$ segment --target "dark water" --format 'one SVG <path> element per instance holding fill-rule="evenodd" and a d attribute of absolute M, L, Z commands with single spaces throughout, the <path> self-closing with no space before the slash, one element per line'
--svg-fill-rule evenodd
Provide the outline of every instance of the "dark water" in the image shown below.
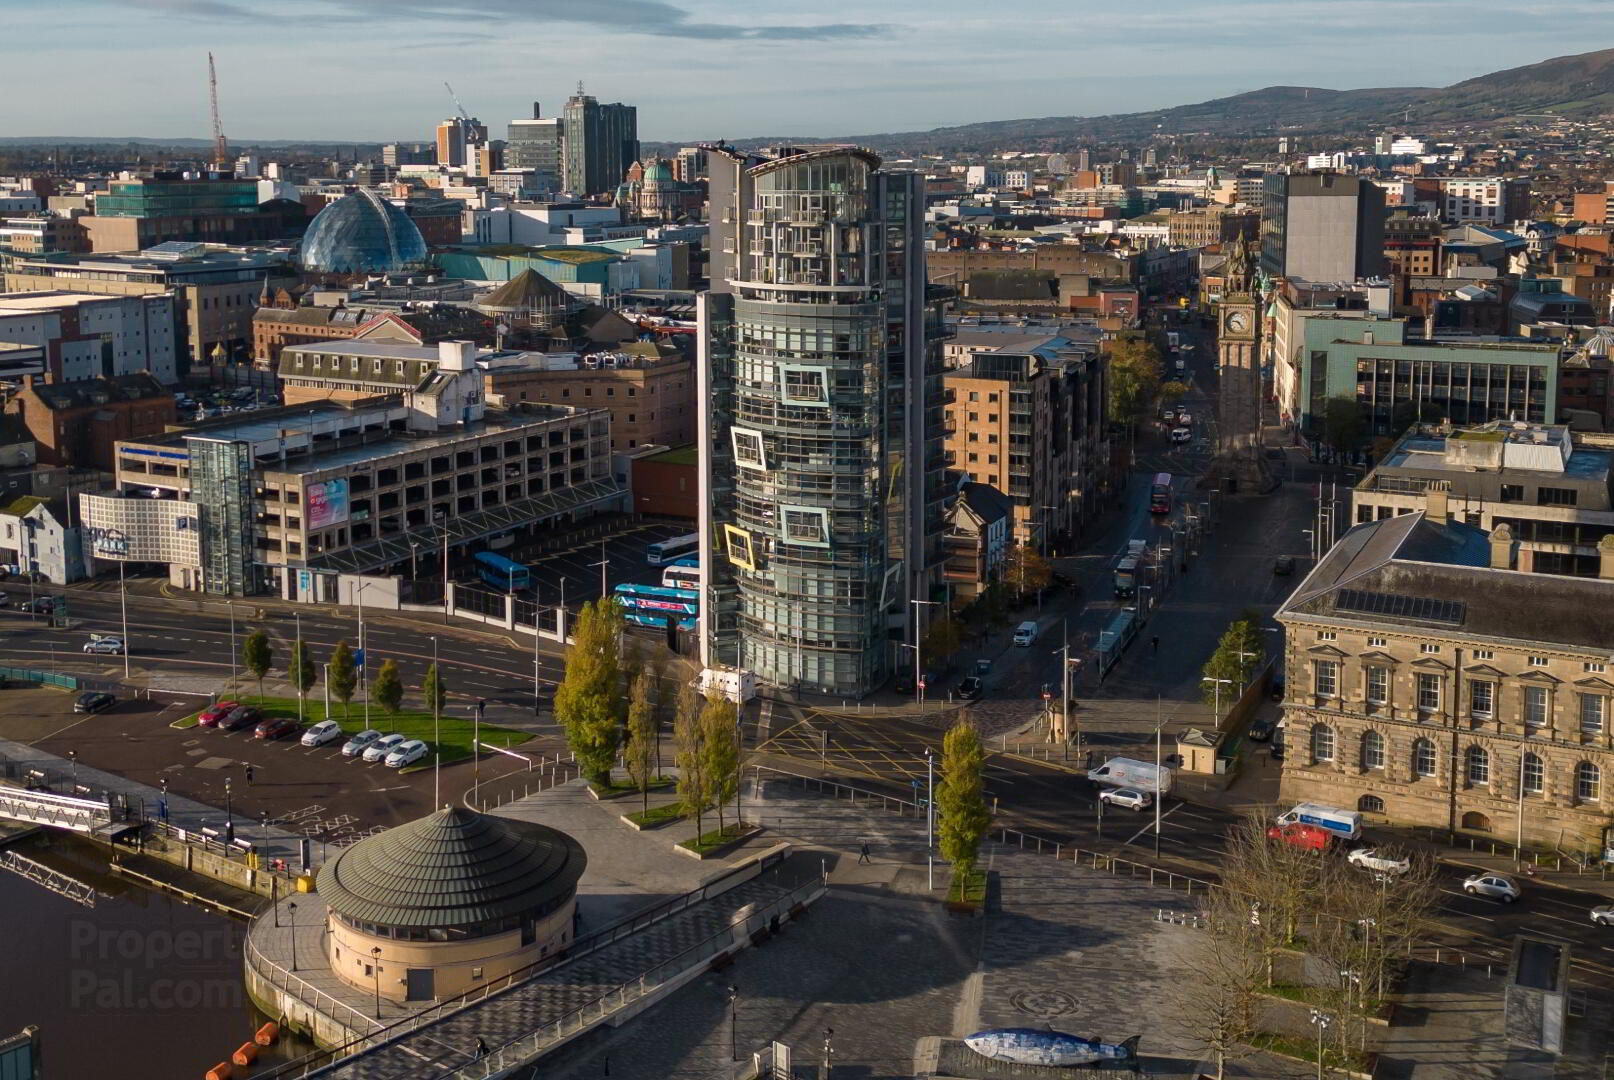
<path fill-rule="evenodd" d="M 244 993 L 241 953 L 245 925 L 237 921 L 110 875 L 100 849 L 83 840 L 57 834 L 16 844 L 15 851 L 94 885 L 102 894 L 92 910 L 8 871 L 0 870 L 0 1032 L 10 1033 L 30 1024 L 39 1025 L 46 1080 L 110 1076 L 158 1080 L 201 1077 L 208 1068 L 225 1059 L 263 1023 Z M 284 1043 L 259 1060 L 278 1061 L 309 1049 Z"/>

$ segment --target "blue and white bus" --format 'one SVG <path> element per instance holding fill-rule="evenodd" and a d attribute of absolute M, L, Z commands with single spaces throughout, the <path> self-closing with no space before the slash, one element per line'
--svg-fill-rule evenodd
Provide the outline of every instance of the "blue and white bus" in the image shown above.
<path fill-rule="evenodd" d="M 613 598 L 624 608 L 625 612 L 640 611 L 666 612 L 681 615 L 696 616 L 699 611 L 699 592 L 692 589 L 650 585 L 620 584 L 613 589 Z"/>
<path fill-rule="evenodd" d="M 657 629 L 665 629 L 670 620 L 680 631 L 694 631 L 697 626 L 697 616 L 680 616 L 669 613 L 629 610 L 623 612 L 626 621 L 632 624 Z"/>
<path fill-rule="evenodd" d="M 662 586 L 698 590 L 703 580 L 703 576 L 698 559 L 680 559 L 664 571 L 661 582 Z"/>
<path fill-rule="evenodd" d="M 668 564 L 693 553 L 698 549 L 700 538 L 699 534 L 689 534 L 672 538 L 648 545 L 646 553 L 646 560 L 649 565 L 658 566 Z"/>
<path fill-rule="evenodd" d="M 476 554 L 474 558 L 478 575 L 486 583 L 494 588 L 509 592 L 524 590 L 530 588 L 530 573 L 528 568 L 494 552 L 484 551 Z"/>

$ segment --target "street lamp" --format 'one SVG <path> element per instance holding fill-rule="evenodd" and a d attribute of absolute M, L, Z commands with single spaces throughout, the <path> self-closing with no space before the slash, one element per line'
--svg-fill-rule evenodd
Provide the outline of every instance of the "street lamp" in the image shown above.
<path fill-rule="evenodd" d="M 607 568 L 609 564 L 606 555 L 606 545 L 603 539 L 600 545 L 601 557 L 599 561 L 588 565 L 596 565 L 600 567 L 600 595 L 602 599 L 608 595 Z"/>
<path fill-rule="evenodd" d="M 377 945 L 370 950 L 372 958 L 372 970 L 374 978 L 375 1006 L 375 1015 L 377 1019 L 381 1019 L 381 1000 L 379 990 L 379 972 L 380 968 L 379 959 L 382 949 Z"/>
<path fill-rule="evenodd" d="M 832 1068 L 833 1046 L 832 1048 L 833 1028 L 826 1027 L 824 1031 L 822 1074 L 824 1080 L 829 1080 Z"/>
<path fill-rule="evenodd" d="M 236 691 L 238 676 L 238 661 L 236 639 L 236 623 L 233 602 L 227 602 L 230 620 L 230 650 L 232 674 L 231 685 L 232 696 Z"/>
<path fill-rule="evenodd" d="M 737 1011 L 738 989 L 736 985 L 731 984 L 727 987 L 731 1024 L 731 1061 L 739 1061 L 737 1041 Z"/>
<path fill-rule="evenodd" d="M 294 900 L 288 903 L 289 922 L 291 933 L 291 971 L 297 971 L 297 954 L 295 929 L 296 925 L 296 914 L 298 906 Z"/>
<path fill-rule="evenodd" d="M 368 690 L 368 674 L 370 659 L 366 646 L 362 597 L 363 590 L 374 583 L 367 581 L 362 581 L 355 590 L 355 597 L 357 608 L 361 687 L 361 691 L 364 701 L 364 713 L 365 729 L 369 729 L 370 704 Z"/>
<path fill-rule="evenodd" d="M 934 887 L 934 863 L 933 844 L 934 822 L 934 753 L 928 745 L 925 749 L 925 756 L 927 772 L 926 821 L 927 885 L 927 889 L 933 891 Z"/>
<path fill-rule="evenodd" d="M 432 690 L 432 708 L 434 724 L 433 750 L 434 754 L 433 774 L 434 794 L 432 806 L 434 811 L 441 806 L 440 795 L 440 710 L 443 693 L 443 683 L 441 670 L 439 664 L 438 636 L 432 634 L 433 656 L 433 669 L 435 680 Z"/>
<path fill-rule="evenodd" d="M 227 776 L 224 780 L 224 790 L 226 806 L 225 843 L 233 842 L 233 822 L 231 812 L 231 778 Z"/>
<path fill-rule="evenodd" d="M 411 583 L 417 578 L 417 563 L 419 544 L 413 538 L 410 542 L 411 564 Z"/>
<path fill-rule="evenodd" d="M 292 663 L 295 674 L 294 687 L 298 692 L 298 722 L 301 727 L 304 722 L 304 705 L 305 687 L 298 685 L 304 681 L 302 665 L 303 657 L 300 624 L 300 612 L 294 612 L 295 628 L 295 642 Z"/>
<path fill-rule="evenodd" d="M 1221 685 L 1231 685 L 1233 680 L 1204 677 L 1201 682 L 1214 684 L 1214 703 L 1213 708 L 1215 721 L 1218 725 L 1221 719 L 1220 702 Z"/>
<path fill-rule="evenodd" d="M 1312 1008 L 1309 1015 L 1310 1022 L 1317 1028 L 1316 1075 L 1318 1080 L 1323 1080 L 1324 1074 L 1324 1060 L 1323 1047 L 1325 1031 L 1332 1021 L 1332 1017 L 1320 1009 Z"/>
<path fill-rule="evenodd" d="M 916 704 L 922 704 L 924 687 L 921 671 L 921 644 L 922 636 L 920 626 L 921 619 L 917 606 L 938 606 L 938 602 L 914 599 L 910 600 L 910 604 L 915 606 L 914 619 L 914 658 L 915 696 Z"/>
<path fill-rule="evenodd" d="M 126 680 L 130 678 L 131 673 L 130 640 L 128 631 L 127 604 L 127 596 L 125 584 L 125 560 L 121 558 L 117 560 L 119 575 L 120 602 L 122 626 L 122 650 L 123 654 Z"/>

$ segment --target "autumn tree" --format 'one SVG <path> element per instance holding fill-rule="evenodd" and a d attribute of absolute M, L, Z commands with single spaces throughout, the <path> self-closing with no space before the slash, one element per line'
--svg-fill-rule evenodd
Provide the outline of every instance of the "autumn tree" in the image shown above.
<path fill-rule="evenodd" d="M 967 884 L 972 877 L 981 843 L 990 823 L 984 795 L 985 754 L 975 727 L 967 721 L 959 721 L 947 733 L 943 740 L 942 779 L 936 796 L 940 850 L 953 868 L 955 879 Z"/>
<path fill-rule="evenodd" d="M 431 663 L 426 671 L 422 687 L 422 693 L 426 703 L 425 707 L 436 716 L 440 716 L 446 701 L 447 690 L 436 663 Z"/>
<path fill-rule="evenodd" d="M 934 620 L 926 630 L 921 643 L 922 662 L 927 666 L 935 665 L 944 662 L 959 650 L 962 640 L 962 632 L 959 623 L 948 615 Z"/>
<path fill-rule="evenodd" d="M 733 703 L 718 694 L 712 694 L 708 698 L 701 714 L 703 767 L 706 795 L 715 807 L 719 820 L 719 834 L 724 834 L 724 809 L 727 802 L 735 797 L 739 790 L 741 755 L 737 711 Z"/>
<path fill-rule="evenodd" d="M 1026 544 L 1016 543 L 1010 547 L 1004 562 L 1003 579 L 1005 584 L 1014 589 L 1022 601 L 1027 592 L 1038 592 L 1047 587 L 1052 579 L 1052 572 L 1047 560 Z"/>
<path fill-rule="evenodd" d="M 622 617 L 616 601 L 604 598 L 598 602 L 584 605 L 575 624 L 573 640 L 566 653 L 565 673 L 555 695 L 555 718 L 567 733 L 567 740 L 585 778 L 597 788 L 607 788 L 621 737 L 621 721 L 623 714 L 620 654 Z"/>
<path fill-rule="evenodd" d="M 263 681 L 272 666 L 273 658 L 272 648 L 268 634 L 264 629 L 257 629 L 248 634 L 243 642 L 241 657 L 243 665 L 258 683 L 260 700 L 264 699 Z"/>
<path fill-rule="evenodd" d="M 677 787 L 681 808 L 686 815 L 694 815 L 697 823 L 697 837 L 704 835 L 703 814 L 709 800 L 701 700 L 692 687 L 685 685 L 678 695 L 674 725 L 675 758 L 679 771 Z"/>
<path fill-rule="evenodd" d="M 641 792 L 644 810 L 648 812 L 648 791 L 655 778 L 658 763 L 656 759 L 656 722 L 654 712 L 654 698 L 653 675 L 648 671 L 643 671 L 631 682 L 627 715 L 627 729 L 623 757 L 625 767 L 631 781 Z"/>
<path fill-rule="evenodd" d="M 1161 359 L 1158 349 L 1140 335 L 1122 337 L 1113 343 L 1109 355 L 1109 379 L 1108 417 L 1111 421 L 1128 425 L 1136 424 L 1148 414 L 1160 387 L 1162 371 Z"/>

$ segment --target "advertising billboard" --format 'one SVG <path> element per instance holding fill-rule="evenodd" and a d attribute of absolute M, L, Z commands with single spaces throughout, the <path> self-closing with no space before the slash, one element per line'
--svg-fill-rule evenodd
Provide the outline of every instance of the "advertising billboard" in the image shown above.
<path fill-rule="evenodd" d="M 319 529 L 347 522 L 349 515 L 348 482 L 344 477 L 310 485 L 307 489 L 307 529 Z"/>

